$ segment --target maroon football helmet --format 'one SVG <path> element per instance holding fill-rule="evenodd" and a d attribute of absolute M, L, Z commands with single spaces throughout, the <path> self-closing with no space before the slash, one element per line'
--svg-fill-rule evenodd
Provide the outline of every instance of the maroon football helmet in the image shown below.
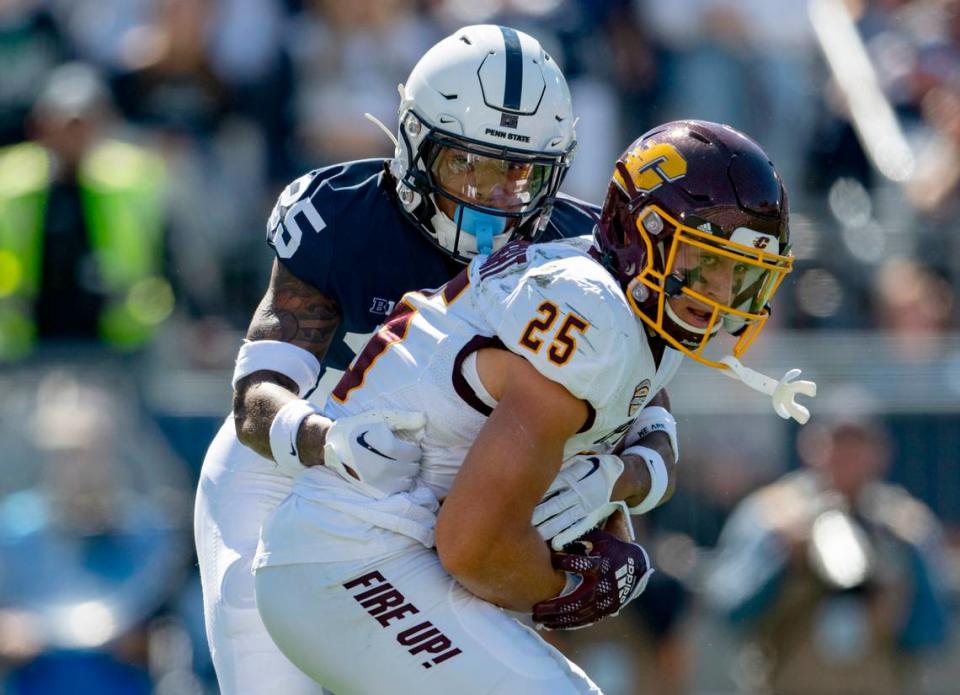
<path fill-rule="evenodd" d="M 658 126 L 637 139 L 618 160 L 595 234 L 603 263 L 620 281 L 633 308 L 647 326 L 675 348 L 710 366 L 725 367 L 703 355 L 703 348 L 721 327 L 738 338 L 733 351 L 738 358 L 758 335 L 770 313 L 766 305 L 793 264 L 789 248 L 788 209 L 785 188 L 767 155 L 754 141 L 729 126 L 702 121 L 677 121 Z"/>

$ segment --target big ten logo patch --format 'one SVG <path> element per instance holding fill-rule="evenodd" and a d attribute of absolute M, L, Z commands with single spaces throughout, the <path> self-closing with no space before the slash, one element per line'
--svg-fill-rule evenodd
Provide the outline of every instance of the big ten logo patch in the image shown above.
<path fill-rule="evenodd" d="M 378 297 L 374 297 L 368 313 L 382 315 L 389 315 L 393 310 L 396 302 Z"/>
<path fill-rule="evenodd" d="M 637 413 L 644 404 L 650 392 L 651 383 L 649 379 L 644 379 L 641 383 L 636 386 L 632 397 L 628 407 L 628 415 L 632 417 Z"/>
<path fill-rule="evenodd" d="M 687 162 L 673 145 L 668 143 L 651 144 L 643 149 L 638 147 L 626 154 L 624 168 L 631 179 L 632 187 L 641 192 L 649 193 L 668 181 L 672 182 L 684 177 L 687 172 Z M 615 182 L 629 195 L 630 189 L 623 175 L 623 171 L 619 165 L 614 173 Z"/>
<path fill-rule="evenodd" d="M 420 663 L 424 668 L 429 669 L 462 653 L 443 632 L 429 621 L 420 621 L 409 618 L 421 611 L 411 603 L 390 583 L 379 572 L 373 571 L 344 583 L 343 587 L 352 593 L 353 597 L 384 629 L 394 623 L 401 628 L 396 637 L 397 642 L 412 655 L 425 660 Z"/>

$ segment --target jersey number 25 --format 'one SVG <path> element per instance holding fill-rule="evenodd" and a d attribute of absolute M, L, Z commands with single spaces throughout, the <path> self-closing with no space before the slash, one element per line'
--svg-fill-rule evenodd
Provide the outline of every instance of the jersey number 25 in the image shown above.
<path fill-rule="evenodd" d="M 535 353 L 539 353 L 546 341 L 537 335 L 548 332 L 562 314 L 564 317 L 549 346 L 547 356 L 550 361 L 559 366 L 565 365 L 571 358 L 575 352 L 577 343 L 575 331 L 581 334 L 585 333 L 589 326 L 588 322 L 573 313 L 563 314 L 553 302 L 545 301 L 538 306 L 538 316 L 529 321 L 519 341 L 520 345 Z"/>

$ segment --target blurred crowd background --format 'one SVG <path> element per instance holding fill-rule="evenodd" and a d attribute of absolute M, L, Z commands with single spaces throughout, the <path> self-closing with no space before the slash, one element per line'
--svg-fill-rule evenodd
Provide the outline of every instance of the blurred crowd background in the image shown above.
<path fill-rule="evenodd" d="M 777 418 L 763 398 L 692 362 L 670 390 L 681 430 L 681 479 L 674 500 L 638 525 L 659 569 L 645 595 L 622 616 L 586 631 L 551 636 L 612 695 L 631 693 L 957 693 L 960 676 L 956 615 L 960 572 L 960 343 L 956 290 L 960 273 L 960 6 L 957 0 L 24 0 L 0 0 L 0 693 L 215 694 L 217 690 L 205 644 L 191 527 L 193 489 L 206 446 L 230 409 L 232 363 L 251 313 L 266 286 L 272 255 L 264 241 L 266 216 L 282 186 L 308 169 L 347 159 L 389 156 L 393 148 L 364 112 L 395 128 L 398 85 L 425 49 L 460 25 L 491 21 L 534 34 L 563 67 L 572 91 L 580 148 L 563 190 L 599 204 L 618 153 L 658 121 L 688 117 L 726 122 L 749 133 L 772 155 L 790 191 L 796 268 L 777 296 L 772 321 L 746 361 L 772 375 L 798 366 L 821 387 L 810 425 L 802 429 Z"/>

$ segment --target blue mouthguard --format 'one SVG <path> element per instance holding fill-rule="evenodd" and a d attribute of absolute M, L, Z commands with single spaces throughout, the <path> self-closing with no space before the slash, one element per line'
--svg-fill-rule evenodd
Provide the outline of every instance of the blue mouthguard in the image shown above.
<path fill-rule="evenodd" d="M 504 232 L 507 222 L 506 218 L 485 213 L 469 208 L 458 206 L 456 216 L 461 230 L 475 237 L 479 254 L 490 254 L 493 249 L 493 237 Z"/>

